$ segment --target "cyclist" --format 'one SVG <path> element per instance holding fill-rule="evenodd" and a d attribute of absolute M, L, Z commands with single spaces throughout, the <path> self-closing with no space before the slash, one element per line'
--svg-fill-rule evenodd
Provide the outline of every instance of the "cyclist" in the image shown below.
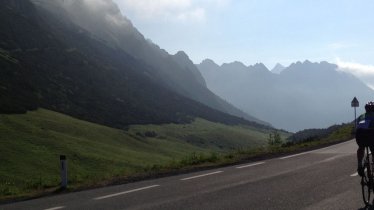
<path fill-rule="evenodd" d="M 374 102 L 370 101 L 365 105 L 365 109 L 366 113 L 360 115 L 357 121 L 356 136 L 355 134 L 356 140 L 356 141 L 359 147 L 357 151 L 358 168 L 357 171 L 360 176 L 364 176 L 364 169 L 362 163 L 364 156 L 365 151 L 365 147 L 368 146 L 370 147 L 370 151 L 374 151 Z"/>

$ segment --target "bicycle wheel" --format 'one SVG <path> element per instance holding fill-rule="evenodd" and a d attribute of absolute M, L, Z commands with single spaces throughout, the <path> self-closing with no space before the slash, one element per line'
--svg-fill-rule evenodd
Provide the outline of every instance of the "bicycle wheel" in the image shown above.
<path fill-rule="evenodd" d="M 370 165 L 370 157 L 366 157 L 364 160 L 364 166 L 365 172 L 361 179 L 362 191 L 363 200 L 366 206 L 370 204 L 370 199 L 372 187 L 373 181 L 372 173 Z"/>

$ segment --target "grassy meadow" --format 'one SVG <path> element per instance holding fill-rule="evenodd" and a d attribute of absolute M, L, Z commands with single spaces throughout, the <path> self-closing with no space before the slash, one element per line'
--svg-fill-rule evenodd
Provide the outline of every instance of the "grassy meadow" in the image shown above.
<path fill-rule="evenodd" d="M 192 165 L 213 164 L 218 164 L 225 155 L 241 151 L 250 151 L 266 147 L 269 130 L 262 130 L 246 126 L 229 126 L 217 123 L 213 123 L 202 119 L 197 119 L 191 124 L 139 125 L 130 126 L 123 130 L 111 128 L 83 121 L 58 113 L 42 109 L 24 114 L 0 114 L 0 200 L 25 196 L 31 196 L 44 191 L 52 191 L 58 188 L 60 182 L 59 171 L 59 154 L 67 155 L 68 167 L 69 189 L 92 186 L 119 178 L 142 176 L 167 170 L 184 168 Z"/>

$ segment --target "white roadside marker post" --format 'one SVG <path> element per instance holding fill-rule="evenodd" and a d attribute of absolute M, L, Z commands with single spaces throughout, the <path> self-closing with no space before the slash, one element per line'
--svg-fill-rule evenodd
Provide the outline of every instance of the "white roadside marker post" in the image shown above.
<path fill-rule="evenodd" d="M 60 155 L 60 161 L 61 177 L 61 187 L 62 189 L 66 189 L 67 187 L 68 180 L 67 179 L 67 165 L 66 156 L 64 155 Z"/>

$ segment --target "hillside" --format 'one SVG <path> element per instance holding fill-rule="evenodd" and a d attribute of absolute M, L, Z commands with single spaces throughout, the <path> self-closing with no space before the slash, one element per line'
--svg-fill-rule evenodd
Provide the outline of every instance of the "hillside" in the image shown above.
<path fill-rule="evenodd" d="M 322 128 L 341 123 L 348 122 L 353 120 L 353 110 L 349 105 L 355 95 L 362 104 L 372 99 L 374 91 L 367 86 L 361 81 L 352 75 L 339 71 L 336 65 L 325 62 L 315 63 L 308 61 L 294 63 L 282 70 L 279 74 L 273 73 L 266 68 L 263 64 L 258 64 L 251 66 L 245 66 L 239 62 L 235 62 L 219 66 L 211 60 L 205 60 L 201 64 L 197 65 L 205 79 L 209 88 L 218 95 L 245 111 L 253 115 L 270 123 L 277 128 L 281 128 L 290 131 L 297 131 L 309 128 Z M 358 113 L 362 111 L 362 107 L 359 107 Z"/>
<path fill-rule="evenodd" d="M 243 119 L 229 115 L 183 96 L 160 83 L 155 69 L 121 49 L 115 48 L 91 36 L 91 34 L 68 20 L 62 19 L 41 8 L 37 9 L 33 4 L 28 1 L 5 0 L 0 7 L 0 33 L 1 99 L 0 112 L 5 113 L 23 113 L 27 110 L 32 110 L 38 107 L 42 107 L 94 122 L 118 128 L 122 128 L 130 124 L 167 123 L 170 122 L 183 123 L 192 121 L 194 117 L 200 117 L 212 121 L 230 124 L 254 124 Z"/>
<path fill-rule="evenodd" d="M 129 126 L 125 131 L 83 121 L 62 114 L 42 109 L 24 114 L 0 114 L 0 163 L 0 198 L 16 196 L 42 189 L 59 187 L 59 154 L 66 154 L 69 166 L 69 185 L 73 189 L 79 186 L 92 185 L 118 177 L 123 179 L 127 177 L 157 172 L 157 168 L 164 167 L 183 167 L 193 165 L 192 161 L 204 161 L 223 153 L 242 148 L 255 148 L 265 145 L 269 131 L 246 126 L 229 126 L 200 119 L 188 124 L 143 125 Z"/>
<path fill-rule="evenodd" d="M 231 105 L 214 94 L 206 87 L 205 82 L 199 71 L 185 53 L 180 53 L 176 55 L 171 55 L 161 48 L 144 37 L 133 25 L 129 19 L 122 15 L 116 4 L 111 1 L 100 1 L 100 7 L 92 7 L 93 2 L 89 2 L 82 0 L 57 0 L 53 1 L 45 0 L 32 0 L 35 4 L 40 12 L 48 13 L 46 20 L 48 21 L 50 15 L 65 23 L 74 24 L 81 30 L 87 32 L 87 35 L 103 43 L 109 47 L 117 50 L 121 50 L 149 68 L 146 74 L 158 84 L 183 96 L 208 106 L 212 108 L 232 115 L 261 123 L 263 122 L 247 114 Z M 55 25 L 51 21 L 50 25 Z"/>

